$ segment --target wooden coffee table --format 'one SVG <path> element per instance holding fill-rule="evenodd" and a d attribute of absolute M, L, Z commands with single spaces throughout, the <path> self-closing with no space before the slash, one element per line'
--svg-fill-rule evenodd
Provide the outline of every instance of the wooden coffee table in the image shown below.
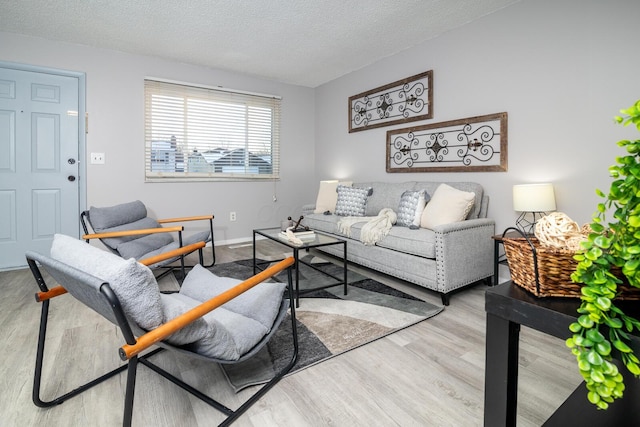
<path fill-rule="evenodd" d="M 295 262 L 293 266 L 294 272 L 296 307 L 299 307 L 299 301 L 300 295 L 321 289 L 342 285 L 344 288 L 344 295 L 347 295 L 347 241 L 316 231 L 314 240 L 304 240 L 302 244 L 297 245 L 280 236 L 281 228 L 276 228 L 253 229 L 253 270 L 254 276 L 260 270 L 265 270 L 262 266 L 276 261 L 260 262 L 256 259 L 256 236 L 261 236 L 290 248 L 293 252 Z M 342 245 L 343 249 L 342 264 L 343 262 L 343 274 L 342 278 L 333 275 L 321 270 L 316 266 L 301 259 L 299 255 L 300 251 L 308 252 L 311 248 L 317 248 L 331 245 Z M 336 282 L 300 291 L 299 286 L 299 264 L 303 264 L 319 272 L 336 280 Z"/>

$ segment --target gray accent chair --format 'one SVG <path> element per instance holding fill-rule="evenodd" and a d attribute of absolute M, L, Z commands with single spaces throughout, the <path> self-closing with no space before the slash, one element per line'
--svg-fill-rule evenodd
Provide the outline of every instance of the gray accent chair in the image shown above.
<path fill-rule="evenodd" d="M 80 217 L 84 232 L 83 238 L 88 242 L 92 239 L 99 239 L 109 250 L 123 258 L 146 259 L 163 254 L 181 247 L 185 247 L 200 242 L 211 243 L 212 251 L 212 261 L 204 267 L 212 267 L 215 263 L 215 248 L 213 234 L 213 215 L 186 217 L 167 219 L 156 219 L 149 217 L 146 207 L 140 200 L 130 202 L 108 207 L 93 207 L 81 213 Z M 151 269 L 165 267 L 164 275 L 174 269 L 169 265 L 179 261 L 183 279 L 186 267 L 184 259 L 186 255 L 162 260 L 150 265 Z M 181 225 L 170 225 L 178 223 L 192 223 L 196 221 L 208 221 L 208 227 L 204 230 L 184 235 L 185 226 Z M 204 266 L 203 251 L 199 248 L 199 263 Z"/>
<path fill-rule="evenodd" d="M 42 304 L 32 399 L 36 406 L 46 408 L 55 406 L 122 372 L 127 371 L 123 422 L 124 426 L 131 426 L 137 367 L 139 362 L 182 388 L 224 414 L 227 418 L 219 425 L 229 425 L 275 385 L 296 364 L 298 345 L 294 304 L 288 296 L 293 294 L 291 270 L 294 260 L 290 257 L 244 281 L 219 277 L 200 266 L 195 266 L 189 273 L 178 294 L 161 294 L 153 273 L 146 266 L 131 259 L 127 260 L 68 236 L 55 235 L 50 256 L 32 252 L 26 252 L 27 261 L 39 289 L 35 300 Z M 50 303 L 67 294 L 119 327 L 125 344 L 115 350 L 126 363 L 71 391 L 49 400 L 41 399 L 42 375 L 48 322 L 75 314 L 58 312 L 49 317 Z M 151 362 L 154 355 L 165 350 L 175 351 L 188 356 L 219 364 L 235 364 L 251 358 L 269 341 L 285 317 L 290 312 L 292 335 L 291 361 L 279 369 L 271 380 L 264 385 L 234 411 Z M 266 282 L 277 274 L 287 269 L 288 283 Z M 44 279 L 61 284 L 50 288 Z M 180 248 L 174 252 L 183 252 L 188 249 Z M 77 355 L 69 354 L 68 358 L 75 359 Z M 159 348 L 148 351 L 153 345 Z"/>

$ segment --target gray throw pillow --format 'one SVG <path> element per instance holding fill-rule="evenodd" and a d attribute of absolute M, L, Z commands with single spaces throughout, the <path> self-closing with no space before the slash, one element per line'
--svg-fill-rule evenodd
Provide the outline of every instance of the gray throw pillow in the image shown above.
<path fill-rule="evenodd" d="M 425 190 L 411 191 L 407 190 L 402 194 L 398 208 L 396 225 L 407 227 L 414 229 L 420 228 L 421 217 L 426 205 L 429 200 L 429 196 Z"/>
<path fill-rule="evenodd" d="M 338 195 L 335 210 L 335 214 L 339 216 L 364 216 L 366 211 L 366 205 L 368 197 L 372 194 L 374 188 L 370 187 L 363 188 L 355 187 L 349 187 L 341 185 L 338 185 L 337 190 Z"/>

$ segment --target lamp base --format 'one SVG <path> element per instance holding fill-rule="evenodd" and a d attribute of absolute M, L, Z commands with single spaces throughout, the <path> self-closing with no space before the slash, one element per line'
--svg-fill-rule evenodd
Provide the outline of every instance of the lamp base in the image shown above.
<path fill-rule="evenodd" d="M 535 226 L 537 221 L 546 215 L 546 212 L 522 212 L 516 221 L 516 227 L 526 235 L 535 235 Z"/>

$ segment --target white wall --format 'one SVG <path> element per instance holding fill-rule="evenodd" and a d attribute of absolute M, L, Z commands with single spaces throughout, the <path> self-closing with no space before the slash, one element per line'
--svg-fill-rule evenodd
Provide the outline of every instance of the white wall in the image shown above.
<path fill-rule="evenodd" d="M 299 213 L 301 205 L 309 201 L 307 195 L 309 188 L 316 189 L 317 185 L 314 175 L 314 89 L 278 83 L 226 72 L 153 58 L 0 32 L 0 60 L 75 71 L 86 73 L 86 102 L 89 119 L 86 152 L 104 152 L 106 160 L 105 165 L 87 165 L 87 204 L 97 206 L 107 206 L 136 199 L 144 201 L 156 217 L 170 217 L 207 214 L 215 214 L 215 235 L 217 241 L 235 241 L 250 238 L 252 228 L 279 225 L 282 218 Z M 143 79 L 148 76 L 282 96 L 281 159 L 281 181 L 275 182 L 144 183 L 144 110 Z M 237 212 L 237 222 L 229 222 L 229 211 Z M 273 203 L 274 192 L 279 200 Z"/>
<path fill-rule="evenodd" d="M 639 138 L 637 130 L 613 124 L 612 118 L 640 98 L 639 59 L 636 46 L 640 2 L 633 0 L 524 0 L 518 3 L 408 50 L 316 88 L 316 179 L 347 178 L 357 181 L 380 180 L 397 182 L 419 180 L 477 181 L 483 184 L 490 197 L 489 216 L 497 220 L 496 232 L 514 224 L 517 215 L 512 208 L 511 185 L 518 183 L 550 181 L 554 183 L 558 210 L 566 213 L 580 224 L 588 222 L 600 199 L 595 194 L 595 188 L 609 190 L 608 168 L 621 151 L 614 143 L 623 138 Z M 508 172 L 474 173 L 385 173 L 385 147 L 387 130 L 494 113 L 508 112 Z M 434 70 L 434 117 L 429 120 L 348 134 L 348 97 L 430 69 Z"/>

